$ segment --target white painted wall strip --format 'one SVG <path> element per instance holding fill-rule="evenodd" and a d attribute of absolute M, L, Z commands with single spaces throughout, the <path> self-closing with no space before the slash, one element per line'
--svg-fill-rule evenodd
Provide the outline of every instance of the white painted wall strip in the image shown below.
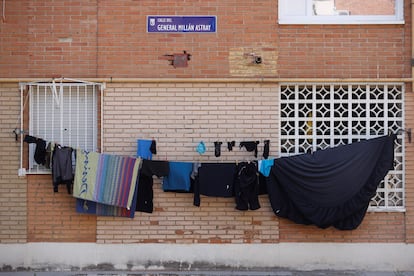
<path fill-rule="evenodd" d="M 197 269 L 197 264 L 213 268 L 223 266 L 231 268 L 283 268 L 299 270 L 314 270 L 321 269 L 344 270 L 395 271 L 414 271 L 414 244 L 394 243 L 375 244 L 359 243 L 352 244 L 346 243 L 291 243 L 269 244 L 222 244 L 218 245 L 204 244 L 106 244 L 84 243 L 29 243 L 25 244 L 0 244 L 0 266 L 9 265 L 13 267 L 44 268 L 52 268 L 59 270 L 74 268 L 80 269 L 105 263 L 113 265 L 114 269 L 166 269 L 174 264 L 184 270 Z"/>

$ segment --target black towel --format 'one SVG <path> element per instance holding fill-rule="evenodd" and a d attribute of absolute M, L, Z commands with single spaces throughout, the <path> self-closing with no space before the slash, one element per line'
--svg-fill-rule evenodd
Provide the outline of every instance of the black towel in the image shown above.
<path fill-rule="evenodd" d="M 307 224 L 314 224 L 322 228 L 333 226 L 341 230 L 351 230 L 357 228 L 363 220 L 371 199 L 376 194 L 376 190 L 379 184 L 393 166 L 394 158 L 394 141 L 397 136 L 391 135 L 372 139 L 318 151 L 311 154 L 304 154 L 276 159 L 270 175 L 267 179 L 267 189 L 272 208 L 276 215 L 290 219 L 296 223 Z"/>

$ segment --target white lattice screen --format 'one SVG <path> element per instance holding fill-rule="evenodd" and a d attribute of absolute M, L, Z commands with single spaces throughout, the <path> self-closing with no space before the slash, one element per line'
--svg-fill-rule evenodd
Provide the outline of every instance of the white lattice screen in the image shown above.
<path fill-rule="evenodd" d="M 376 137 L 386 134 L 397 133 L 404 128 L 404 85 L 399 83 L 395 84 L 362 84 L 358 83 L 344 84 L 302 84 L 289 83 L 280 85 L 280 144 L 281 156 L 286 156 L 314 151 Z M 371 200 L 370 211 L 404 211 L 404 135 L 400 132 L 396 141 L 395 154 L 395 169 L 388 174 L 378 188 L 376 196 Z"/>

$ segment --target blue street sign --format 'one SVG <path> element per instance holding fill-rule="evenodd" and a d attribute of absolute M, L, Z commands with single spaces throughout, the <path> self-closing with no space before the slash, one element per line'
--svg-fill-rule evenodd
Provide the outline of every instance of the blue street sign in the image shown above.
<path fill-rule="evenodd" d="M 216 26 L 217 20 L 216 16 L 147 16 L 147 32 L 156 33 L 184 33 L 188 32 L 199 33 L 212 33 L 216 32 Z"/>

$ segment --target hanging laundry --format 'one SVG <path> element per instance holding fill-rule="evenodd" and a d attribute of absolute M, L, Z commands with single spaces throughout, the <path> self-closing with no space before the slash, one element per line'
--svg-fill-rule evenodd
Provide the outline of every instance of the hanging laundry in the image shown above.
<path fill-rule="evenodd" d="M 191 173 L 190 176 L 191 181 L 194 182 L 198 176 L 198 171 L 202 164 L 203 163 L 198 162 L 194 162 L 196 163 L 193 163 L 193 168 Z"/>
<path fill-rule="evenodd" d="M 234 191 L 233 187 L 236 175 L 236 163 L 202 163 L 198 170 L 198 176 L 194 184 L 194 206 L 200 206 L 200 195 L 210 196 L 217 197 L 234 197 Z"/>
<path fill-rule="evenodd" d="M 268 194 L 267 189 L 267 177 L 265 177 L 259 170 L 259 195 L 266 195 Z"/>
<path fill-rule="evenodd" d="M 205 153 L 206 149 L 205 143 L 202 141 L 200 141 L 196 148 L 196 151 L 201 155 Z"/>
<path fill-rule="evenodd" d="M 248 152 L 250 152 L 254 151 L 254 156 L 257 157 L 258 150 L 257 147 L 260 142 L 258 141 L 243 141 L 245 142 L 240 142 L 239 148 L 245 147 Z"/>
<path fill-rule="evenodd" d="M 85 214 L 89 214 L 96 215 L 96 207 L 98 203 L 95 202 L 77 198 L 76 201 L 76 212 L 78 213 Z"/>
<path fill-rule="evenodd" d="M 36 138 L 36 137 L 28 135 L 26 135 L 23 141 L 29 144 L 35 143 L 36 145 L 34 156 L 34 159 L 37 164 L 41 165 L 45 165 L 46 159 L 46 141 L 40 138 Z"/>
<path fill-rule="evenodd" d="M 215 153 L 215 157 L 220 157 L 221 153 L 221 148 L 222 142 L 216 141 L 215 143 L 214 141 Z"/>
<path fill-rule="evenodd" d="M 191 185 L 190 176 L 193 170 L 193 163 L 185 162 L 177 162 L 169 161 L 169 172 L 168 176 L 164 177 L 162 183 L 162 187 L 164 191 L 184 191 L 189 192 Z"/>
<path fill-rule="evenodd" d="M 73 197 L 79 198 L 97 202 L 104 204 L 127 208 L 128 210 L 131 206 L 133 197 L 141 159 L 137 158 L 119 156 L 86 151 L 77 149 L 76 168 Z"/>
<path fill-rule="evenodd" d="M 69 147 L 63 147 L 58 145 L 53 149 L 52 161 L 52 170 L 53 188 L 54 192 L 58 192 L 58 186 L 61 184 L 67 185 L 66 186 L 68 194 L 72 194 L 72 186 L 74 178 L 72 157 L 73 149 Z"/>
<path fill-rule="evenodd" d="M 87 214 L 91 214 L 99 216 L 110 216 L 119 217 L 134 218 L 137 202 L 137 195 L 138 185 L 135 185 L 134 197 L 130 209 L 114 206 L 99 203 L 82 199 L 76 198 L 76 209 L 77 213 Z"/>
<path fill-rule="evenodd" d="M 227 142 L 227 147 L 229 151 L 232 151 L 234 146 L 235 146 L 235 141 L 229 141 L 231 142 Z"/>
<path fill-rule="evenodd" d="M 266 177 L 268 177 L 270 174 L 271 169 L 273 166 L 274 162 L 274 158 L 270 158 L 272 159 L 259 160 L 258 163 L 258 171 Z"/>
<path fill-rule="evenodd" d="M 237 165 L 237 175 L 236 180 L 234 186 L 235 193 L 236 209 L 241 210 L 256 210 L 260 208 L 260 205 L 258 197 L 259 193 L 259 184 L 258 173 L 257 162 L 242 162 Z"/>
<path fill-rule="evenodd" d="M 138 190 L 136 195 L 137 199 L 136 211 L 148 213 L 153 213 L 153 176 L 162 177 L 168 176 L 169 172 L 169 161 L 144 160 L 142 162 L 142 166 L 139 172 Z"/>
<path fill-rule="evenodd" d="M 153 140 L 151 142 L 150 148 L 150 152 L 155 155 L 156 154 L 157 154 L 156 142 L 157 141 Z"/>
<path fill-rule="evenodd" d="M 55 146 L 53 142 L 49 142 L 47 145 L 46 149 L 45 162 L 44 166 L 48 169 L 51 169 L 52 167 L 52 159 L 53 151 Z"/>
<path fill-rule="evenodd" d="M 77 213 L 94 215 L 99 216 L 107 216 L 120 217 L 133 218 L 135 213 L 135 209 L 132 208 L 129 210 L 125 208 L 114 206 L 102 204 L 96 202 L 80 199 L 76 199 L 76 211 Z"/>
<path fill-rule="evenodd" d="M 371 199 L 376 193 L 376 189 L 389 170 L 393 169 L 394 155 L 394 145 L 395 135 L 381 137 L 323 150 L 317 151 L 312 154 L 303 154 L 295 156 L 275 159 L 270 175 L 267 179 L 267 188 L 272 208 L 276 215 L 290 219 L 296 223 L 305 224 L 313 224 L 322 228 L 333 226 L 341 230 L 351 230 L 357 228 L 363 220 Z"/>
<path fill-rule="evenodd" d="M 270 146 L 270 140 L 264 140 L 264 147 L 263 156 L 266 160 L 269 156 Z"/>
<path fill-rule="evenodd" d="M 146 159 L 151 160 L 152 158 L 152 154 L 151 147 L 153 143 L 153 140 L 138 139 L 137 142 L 137 157 L 139 157 L 143 159 Z"/>

